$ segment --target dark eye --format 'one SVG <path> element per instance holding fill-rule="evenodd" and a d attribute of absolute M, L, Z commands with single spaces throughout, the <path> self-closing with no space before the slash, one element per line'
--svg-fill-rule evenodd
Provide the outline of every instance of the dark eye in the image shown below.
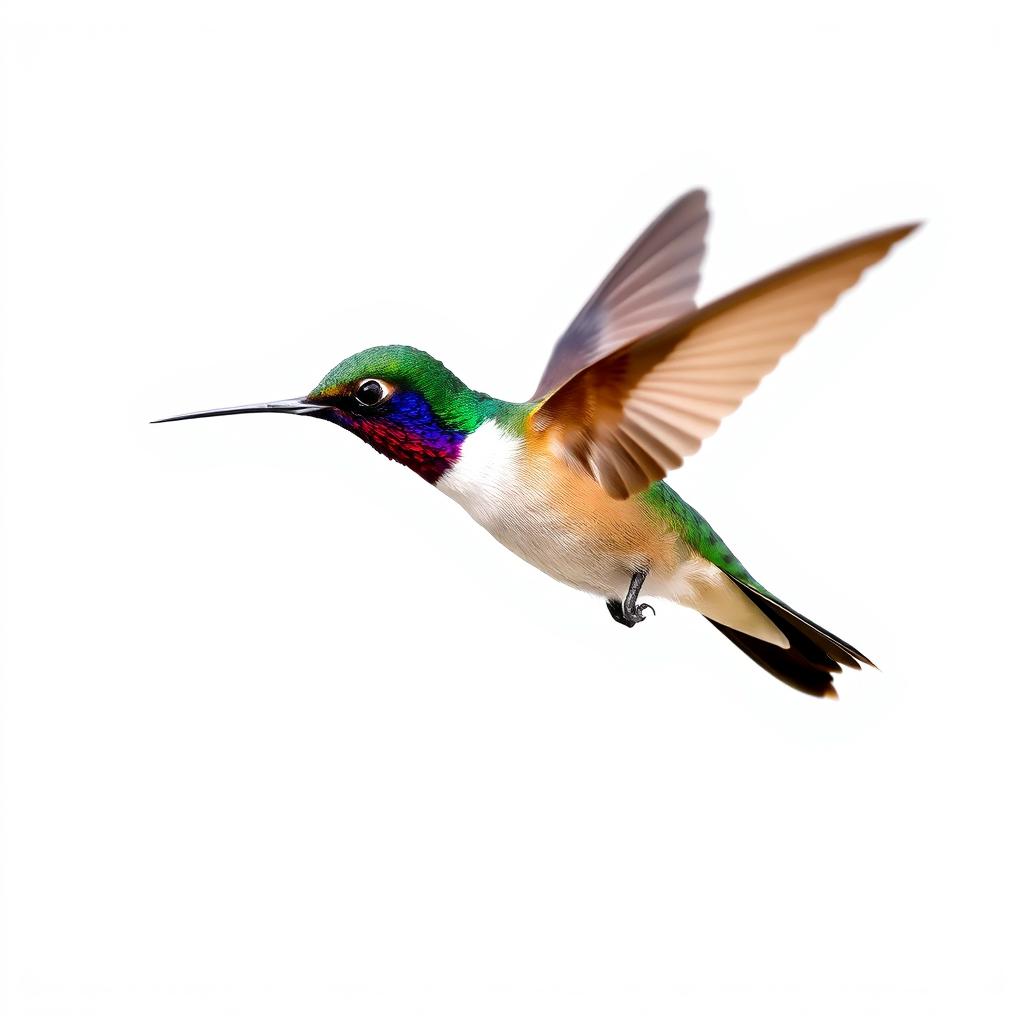
<path fill-rule="evenodd" d="M 373 379 L 368 379 L 359 384 L 355 391 L 355 396 L 358 402 L 365 406 L 373 406 L 379 404 L 384 398 L 386 394 L 385 388 L 380 381 Z"/>

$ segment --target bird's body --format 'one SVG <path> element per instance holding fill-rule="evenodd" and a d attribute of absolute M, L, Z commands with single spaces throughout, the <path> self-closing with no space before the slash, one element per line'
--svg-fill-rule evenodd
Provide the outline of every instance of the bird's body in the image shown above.
<path fill-rule="evenodd" d="M 560 582 L 604 598 L 614 620 L 630 627 L 645 619 L 639 596 L 665 598 L 700 612 L 755 662 L 795 688 L 817 696 L 834 696 L 832 674 L 871 662 L 857 650 L 784 604 L 753 579 L 707 522 L 662 480 L 666 472 L 691 455 L 837 297 L 914 226 L 881 232 L 816 255 L 699 309 L 693 303 L 708 218 L 703 193 L 694 192 L 677 201 L 636 241 L 560 339 L 531 401 L 509 403 L 468 387 L 438 360 L 411 346 L 380 346 L 363 350 L 338 364 L 307 397 L 286 402 L 211 411 L 174 419 L 245 412 L 290 412 L 332 421 L 414 471 L 451 498 L 510 551 Z"/>
<path fill-rule="evenodd" d="M 625 593 L 636 570 L 646 570 L 645 595 L 670 599 L 736 628 L 752 630 L 765 640 L 779 635 L 717 562 L 731 565 L 737 573 L 745 572 L 707 523 L 662 480 L 624 501 L 611 498 L 592 477 L 568 465 L 544 443 L 532 443 L 519 426 L 530 413 L 521 406 L 512 406 L 484 422 L 462 443 L 457 460 L 437 481 L 437 488 L 461 505 L 470 516 L 513 553 L 561 583 L 612 600 Z"/>

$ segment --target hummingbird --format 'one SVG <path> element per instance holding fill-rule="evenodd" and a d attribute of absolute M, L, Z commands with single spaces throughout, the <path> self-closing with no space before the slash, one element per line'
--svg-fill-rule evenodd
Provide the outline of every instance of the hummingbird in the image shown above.
<path fill-rule="evenodd" d="M 707 521 L 665 482 L 664 476 L 693 454 L 777 363 L 859 277 L 920 225 L 911 223 L 883 230 L 817 253 L 703 306 L 695 302 L 709 221 L 706 193 L 696 189 L 675 200 L 634 242 L 558 340 L 533 395 L 526 403 L 501 400 L 467 386 L 438 359 L 416 348 L 396 344 L 367 348 L 341 361 L 303 398 L 201 411 L 154 422 L 254 413 L 286 413 L 335 423 L 438 488 L 516 555 L 560 582 L 603 598 L 613 621 L 632 628 L 654 611 L 641 597 L 666 599 L 697 611 L 757 665 L 799 692 L 819 697 L 836 697 L 833 675 L 873 663 L 859 650 L 793 609 L 753 578 Z"/>

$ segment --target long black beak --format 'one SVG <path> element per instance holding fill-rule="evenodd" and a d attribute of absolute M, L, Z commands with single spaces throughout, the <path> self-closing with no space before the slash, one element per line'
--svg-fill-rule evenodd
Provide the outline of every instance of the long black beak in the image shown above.
<path fill-rule="evenodd" d="M 283 401 L 221 408 L 196 412 L 188 414 L 170 417 L 150 422 L 161 423 L 201 418 L 253 413 L 287 413 L 303 415 L 315 415 L 330 410 L 329 406 L 319 405 L 304 398 L 298 398 Z"/>

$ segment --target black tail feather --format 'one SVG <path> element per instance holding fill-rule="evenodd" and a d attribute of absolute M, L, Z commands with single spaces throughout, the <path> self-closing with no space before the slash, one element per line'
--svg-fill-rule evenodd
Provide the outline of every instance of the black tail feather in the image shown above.
<path fill-rule="evenodd" d="M 858 669 L 864 664 L 874 667 L 872 662 L 854 647 L 796 612 L 791 608 L 736 581 L 750 599 L 788 639 L 790 648 L 782 648 L 709 619 L 713 625 L 754 661 L 777 678 L 800 691 L 817 697 L 837 697 L 831 676 L 841 672 L 843 667 Z"/>

